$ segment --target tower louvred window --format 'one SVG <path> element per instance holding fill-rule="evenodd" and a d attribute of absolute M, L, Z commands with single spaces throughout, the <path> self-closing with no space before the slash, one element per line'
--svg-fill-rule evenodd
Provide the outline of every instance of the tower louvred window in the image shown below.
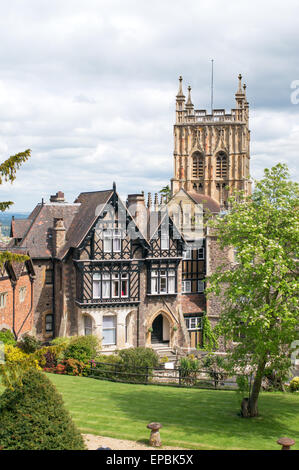
<path fill-rule="evenodd" d="M 196 152 L 195 155 L 194 153 L 192 158 L 193 164 L 193 173 L 192 171 L 193 178 L 203 178 L 204 174 L 204 160 L 203 155 L 199 154 L 201 153 Z"/>
<path fill-rule="evenodd" d="M 223 152 L 219 152 L 216 158 L 216 177 L 219 178 L 223 178 L 227 177 L 227 157 L 225 153 Z"/>

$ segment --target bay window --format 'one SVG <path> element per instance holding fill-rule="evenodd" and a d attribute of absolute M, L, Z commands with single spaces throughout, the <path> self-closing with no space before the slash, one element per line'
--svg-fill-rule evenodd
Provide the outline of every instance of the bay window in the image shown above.
<path fill-rule="evenodd" d="M 129 277 L 128 273 L 113 273 L 106 272 L 102 273 L 93 273 L 93 299 L 125 298 L 129 296 Z"/>

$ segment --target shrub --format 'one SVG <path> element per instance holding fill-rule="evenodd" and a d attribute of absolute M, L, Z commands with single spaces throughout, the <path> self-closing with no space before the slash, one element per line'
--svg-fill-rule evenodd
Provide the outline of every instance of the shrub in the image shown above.
<path fill-rule="evenodd" d="M 20 348 L 12 346 L 13 345 L 5 345 L 5 349 L 4 347 L 5 353 L 5 361 L 9 363 L 13 363 L 14 364 L 19 363 L 29 356 L 20 349 Z"/>
<path fill-rule="evenodd" d="M 209 354 L 204 358 L 203 363 L 203 367 L 208 370 L 206 371 L 214 382 L 215 389 L 218 386 L 219 382 L 223 381 L 226 377 L 227 375 L 226 370 L 228 366 L 224 357 L 219 355 L 211 354 Z"/>
<path fill-rule="evenodd" d="M 133 370 L 139 367 L 142 367 L 152 369 L 158 366 L 159 358 L 157 354 L 153 349 L 144 347 L 138 347 L 134 348 L 130 348 L 119 351 L 119 357 L 121 358 L 121 362 L 125 365 L 127 369 L 131 369 Z"/>
<path fill-rule="evenodd" d="M 9 345 L 5 345 L 4 351 L 5 353 L 5 364 L 1 366 L 0 374 L 4 378 L 4 382 L 6 382 L 6 386 L 11 383 L 11 380 L 16 376 L 21 376 L 23 372 L 29 368 L 40 369 L 38 361 L 34 355 L 30 354 L 26 354 L 21 350 L 17 347 Z"/>
<path fill-rule="evenodd" d="M 17 344 L 17 345 L 21 350 L 27 354 L 33 353 L 38 350 L 41 346 L 41 342 L 37 339 L 29 334 L 25 334 Z"/>
<path fill-rule="evenodd" d="M 73 337 L 58 337 L 54 338 L 51 342 L 51 346 L 63 346 L 67 347 L 69 344 L 75 337 L 71 336 Z"/>
<path fill-rule="evenodd" d="M 43 368 L 52 368 L 56 367 L 57 363 L 62 360 L 64 359 L 64 352 L 65 346 L 66 345 L 62 344 L 61 345 L 44 347 L 38 350 L 34 353 L 34 355 L 38 361 L 40 366 Z"/>
<path fill-rule="evenodd" d="M 299 391 L 299 377 L 295 377 L 291 380 L 289 388 L 291 392 L 294 392 Z"/>
<path fill-rule="evenodd" d="M 8 330 L 4 330 L 0 331 L 0 341 L 4 343 L 5 344 L 14 346 L 16 343 L 15 337 L 11 331 L 7 329 Z"/>
<path fill-rule="evenodd" d="M 186 385 L 193 385 L 196 383 L 197 377 L 197 373 L 199 369 L 199 361 L 196 359 L 194 359 L 194 355 L 190 356 L 181 358 L 179 364 L 181 380 Z"/>
<path fill-rule="evenodd" d="M 82 450 L 85 448 L 82 437 L 76 428 L 69 414 L 64 407 L 62 398 L 54 386 L 43 373 L 34 370 L 30 370 L 23 376 L 22 385 L 15 385 L 14 390 L 6 390 L 0 398 L 0 441 L 4 450 Z"/>
<path fill-rule="evenodd" d="M 98 355 L 95 359 L 90 361 L 90 368 L 86 375 L 90 374 L 95 377 L 104 378 L 115 380 L 122 380 L 122 374 L 119 374 L 123 368 L 119 366 L 122 362 L 120 356 L 116 354 L 104 355 Z"/>
<path fill-rule="evenodd" d="M 158 366 L 159 362 L 159 358 L 157 354 L 152 348 L 139 347 L 122 350 L 118 353 L 121 360 L 119 365 L 118 370 L 122 374 L 118 373 L 118 379 L 129 382 L 140 383 L 147 383 L 152 374 L 153 369 Z"/>
<path fill-rule="evenodd" d="M 72 358 L 68 358 L 70 359 L 66 359 L 56 366 L 56 372 L 58 368 L 58 373 L 64 373 L 68 375 L 77 376 L 86 376 L 88 372 L 89 366 L 89 365 L 84 364 L 84 363 Z"/>
<path fill-rule="evenodd" d="M 89 335 L 87 336 L 80 336 L 73 338 L 67 347 L 64 352 L 64 358 L 67 359 L 71 358 L 86 363 L 95 357 L 96 357 L 99 344 L 97 336 Z"/>

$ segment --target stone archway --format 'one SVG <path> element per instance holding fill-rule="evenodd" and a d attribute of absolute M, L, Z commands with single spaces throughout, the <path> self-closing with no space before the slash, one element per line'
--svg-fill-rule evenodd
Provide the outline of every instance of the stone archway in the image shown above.
<path fill-rule="evenodd" d="M 159 310 L 149 319 L 148 324 L 148 328 L 147 339 L 146 344 L 149 346 L 153 344 L 162 343 L 172 346 L 174 341 L 174 326 L 176 325 L 176 321 L 174 319 L 169 313 L 164 310 Z"/>

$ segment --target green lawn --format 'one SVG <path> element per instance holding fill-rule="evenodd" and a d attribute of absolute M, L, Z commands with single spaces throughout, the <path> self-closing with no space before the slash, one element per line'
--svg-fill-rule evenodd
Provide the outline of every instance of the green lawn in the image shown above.
<path fill-rule="evenodd" d="M 263 393 L 260 398 L 260 417 L 252 419 L 243 419 L 238 416 L 239 404 L 236 392 L 224 391 L 185 389 L 161 386 L 120 384 L 80 377 L 46 374 L 62 394 L 66 405 L 81 432 L 132 440 L 148 443 L 149 431 L 145 426 L 152 421 L 162 422 L 161 436 L 164 445 L 168 445 L 194 449 L 280 449 L 275 440 L 283 436 L 294 438 L 297 444 L 292 449 L 299 449 L 299 394 Z M 0 386 L 0 394 L 4 388 Z"/>
<path fill-rule="evenodd" d="M 151 420 L 163 423 L 161 434 L 163 444 L 195 449 L 280 449 L 276 442 L 279 437 L 286 436 L 296 439 L 296 444 L 292 449 L 299 449 L 299 394 L 263 393 L 260 398 L 260 417 L 252 419 L 243 419 L 238 416 L 239 402 L 236 392 L 226 391 L 183 389 L 161 386 L 121 384 L 81 377 L 73 377 L 48 374 L 48 376 L 62 394 L 67 407 L 81 432 L 139 441 L 148 443 L 149 431 L 146 426 Z"/>

